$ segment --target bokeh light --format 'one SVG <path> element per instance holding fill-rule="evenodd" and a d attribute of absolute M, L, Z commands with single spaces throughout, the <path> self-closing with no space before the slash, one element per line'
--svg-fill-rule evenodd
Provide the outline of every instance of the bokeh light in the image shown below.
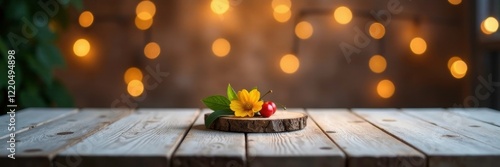
<path fill-rule="evenodd" d="M 231 48 L 230 42 L 223 38 L 219 38 L 215 40 L 212 45 L 212 50 L 215 56 L 216 55 L 218 57 L 223 57 L 227 55 L 230 52 Z"/>
<path fill-rule="evenodd" d="M 272 3 L 272 7 L 274 10 L 277 6 L 282 5 L 284 5 L 288 7 L 289 8 L 291 8 L 292 4 L 290 0 L 273 0 Z"/>
<path fill-rule="evenodd" d="M 139 96 L 143 93 L 144 89 L 144 87 L 143 83 L 139 80 L 133 80 L 129 82 L 127 86 L 127 90 L 130 95 L 134 97 L 138 97 Z"/>
<path fill-rule="evenodd" d="M 284 13 L 273 12 L 273 16 L 275 20 L 281 23 L 284 23 L 288 21 L 291 17 L 291 12 L 289 9 L 288 12 Z"/>
<path fill-rule="evenodd" d="M 79 39 L 74 43 L 73 48 L 74 53 L 79 57 L 81 57 L 85 56 L 89 53 L 90 49 L 90 44 L 87 40 L 82 38 L 83 39 Z"/>
<path fill-rule="evenodd" d="M 135 20 L 135 24 L 138 29 L 142 30 L 146 30 L 150 28 L 153 23 L 153 19 L 145 20 L 139 19 L 141 18 L 136 17 Z"/>
<path fill-rule="evenodd" d="M 372 38 L 377 39 L 381 39 L 385 34 L 385 28 L 381 23 L 375 22 L 376 23 L 372 23 L 369 28 L 369 33 Z"/>
<path fill-rule="evenodd" d="M 295 73 L 298 69 L 300 65 L 299 59 L 294 55 L 292 54 L 288 54 L 284 56 L 283 56 L 280 61 L 280 66 L 283 72 L 288 73 L 286 74 L 291 74 Z"/>
<path fill-rule="evenodd" d="M 386 79 L 381 81 L 380 81 L 377 86 L 377 92 L 380 97 L 384 98 L 388 98 L 392 97 L 395 91 L 395 87 L 392 81 Z"/>
<path fill-rule="evenodd" d="M 212 0 L 210 6 L 212 11 L 217 14 L 221 15 L 225 13 L 229 10 L 230 6 L 230 4 L 228 0 Z"/>
<path fill-rule="evenodd" d="M 336 21 L 340 24 L 348 24 L 352 19 L 352 14 L 351 10 L 347 7 L 343 6 L 339 6 L 341 7 L 336 8 L 334 12 L 334 17 Z"/>
<path fill-rule="evenodd" d="M 136 14 L 138 18 L 144 20 L 148 20 L 152 19 L 156 12 L 156 8 L 155 4 L 151 1 L 142 1 L 137 5 L 136 10 Z"/>
<path fill-rule="evenodd" d="M 383 56 L 379 55 L 375 55 L 371 57 L 369 61 L 369 67 L 372 72 L 377 73 L 381 73 L 385 71 L 387 64 L 386 60 Z"/>
<path fill-rule="evenodd" d="M 412 39 L 410 43 L 410 48 L 413 53 L 417 55 L 421 55 L 422 54 L 426 51 L 427 47 L 425 40 L 419 37 L 416 37 Z"/>
<path fill-rule="evenodd" d="M 449 3 L 453 5 L 458 5 L 463 1 L 461 0 L 448 0 Z"/>
<path fill-rule="evenodd" d="M 155 42 L 151 42 L 147 44 L 144 48 L 144 53 L 146 57 L 150 59 L 154 59 L 158 57 L 161 51 L 161 49 L 159 45 Z"/>
<path fill-rule="evenodd" d="M 452 56 L 454 57 L 451 57 L 448 61 L 447 65 L 448 69 L 451 69 L 452 64 L 456 61 L 459 60 L 461 60 L 461 58 L 457 56 Z"/>
<path fill-rule="evenodd" d="M 89 11 L 85 11 L 81 13 L 79 17 L 79 23 L 81 26 L 86 28 L 87 27 L 91 26 L 94 20 L 94 18 L 93 14 Z"/>
<path fill-rule="evenodd" d="M 450 68 L 450 72 L 454 78 L 460 79 L 464 77 L 466 74 L 468 69 L 467 65 L 463 60 L 459 59 L 460 60 L 455 60 L 452 64 Z"/>
<path fill-rule="evenodd" d="M 137 80 L 142 81 L 143 77 L 142 71 L 136 67 L 131 67 L 127 69 L 124 74 L 124 82 L 127 84 L 133 80 Z"/>
<path fill-rule="evenodd" d="M 295 28 L 295 34 L 296 34 L 298 38 L 303 39 L 307 39 L 311 37 L 314 31 L 312 26 L 309 22 L 305 21 L 301 21 L 303 22 L 298 23 Z"/>
<path fill-rule="evenodd" d="M 481 29 L 483 33 L 488 35 L 491 34 L 495 33 L 498 30 L 499 24 L 497 19 L 493 17 L 487 17 L 481 24 Z"/>

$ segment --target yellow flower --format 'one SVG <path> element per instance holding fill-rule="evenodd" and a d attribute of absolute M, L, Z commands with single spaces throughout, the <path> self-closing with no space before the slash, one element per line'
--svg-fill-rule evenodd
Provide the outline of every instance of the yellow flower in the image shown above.
<path fill-rule="evenodd" d="M 241 90 L 243 91 L 238 91 L 238 99 L 234 100 L 232 100 L 230 104 L 230 108 L 233 112 L 234 110 L 234 115 L 237 117 L 253 117 L 255 113 L 260 111 L 264 102 L 261 100 L 259 101 L 260 97 L 260 93 L 258 90 L 254 89 L 249 92 L 245 89 Z"/>

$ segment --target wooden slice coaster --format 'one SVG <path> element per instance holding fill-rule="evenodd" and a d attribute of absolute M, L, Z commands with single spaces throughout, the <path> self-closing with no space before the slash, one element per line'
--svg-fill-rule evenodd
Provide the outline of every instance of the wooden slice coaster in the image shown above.
<path fill-rule="evenodd" d="M 281 132 L 285 132 L 299 130 L 303 129 L 307 124 L 307 120 L 308 116 L 304 113 L 281 111 L 277 111 L 275 114 L 268 118 L 260 117 L 244 118 L 240 118 L 232 116 L 228 117 L 220 117 L 214 121 L 210 128 L 215 130 L 233 132 L 257 132 L 264 133 Z M 210 114 L 205 114 L 205 118 Z"/>

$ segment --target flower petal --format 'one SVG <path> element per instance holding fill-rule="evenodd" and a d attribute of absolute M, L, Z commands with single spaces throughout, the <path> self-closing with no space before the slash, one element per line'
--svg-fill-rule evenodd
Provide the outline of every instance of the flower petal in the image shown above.
<path fill-rule="evenodd" d="M 250 91 L 249 95 L 249 99 L 251 103 L 257 102 L 260 98 L 260 92 L 256 89 L 254 89 Z"/>
<path fill-rule="evenodd" d="M 258 112 L 262 109 L 263 101 L 259 101 L 255 103 L 254 102 L 252 108 L 253 112 Z"/>
<path fill-rule="evenodd" d="M 236 113 L 238 111 L 243 111 L 244 109 L 242 103 L 238 100 L 232 100 L 230 104 L 230 109 Z"/>
<path fill-rule="evenodd" d="M 244 89 L 238 92 L 238 98 L 243 104 L 248 102 L 249 100 L 249 92 L 245 89 Z"/>
<path fill-rule="evenodd" d="M 240 111 L 235 111 L 235 116 L 238 117 L 246 117 L 247 116 L 247 112 L 243 110 L 238 110 Z"/>

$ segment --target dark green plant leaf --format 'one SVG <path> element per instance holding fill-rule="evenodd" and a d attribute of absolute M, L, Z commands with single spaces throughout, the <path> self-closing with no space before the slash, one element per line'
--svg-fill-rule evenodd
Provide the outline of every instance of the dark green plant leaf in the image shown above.
<path fill-rule="evenodd" d="M 210 114 L 205 120 L 205 127 L 208 129 L 214 121 L 218 118 L 222 116 L 230 116 L 234 115 L 234 112 L 230 110 L 216 110 Z"/>
<path fill-rule="evenodd" d="M 73 7 L 79 11 L 82 11 L 83 7 L 83 1 L 81 0 L 71 0 L 71 2 L 70 2 Z"/>
<path fill-rule="evenodd" d="M 36 47 L 36 57 L 37 59 L 40 63 L 41 64 L 47 68 L 51 68 L 63 66 L 65 65 L 64 62 L 62 55 L 59 50 L 58 48 L 53 45 L 47 45 L 41 44 Z"/>
<path fill-rule="evenodd" d="M 34 73 L 37 74 L 40 79 L 47 85 L 51 85 L 53 80 L 51 79 L 53 78 L 52 71 L 49 69 L 43 66 L 32 57 L 34 56 L 28 56 L 27 55 L 26 60 L 30 69 L 33 70 Z"/>
<path fill-rule="evenodd" d="M 49 97 L 50 101 L 54 103 L 54 107 L 73 107 L 74 105 L 73 101 L 69 93 L 63 86 L 59 81 L 55 80 L 53 84 L 46 89 L 45 90 L 45 94 Z"/>
<path fill-rule="evenodd" d="M 19 103 L 23 108 L 30 107 L 47 107 L 47 105 L 43 98 L 40 94 L 37 88 L 32 86 L 29 86 L 28 88 L 20 90 L 20 92 L 18 96 Z"/>
<path fill-rule="evenodd" d="M 226 110 L 230 109 L 229 107 L 230 101 L 225 97 L 220 95 L 216 95 L 214 96 L 210 96 L 202 100 L 203 103 L 209 108 L 215 111 L 218 110 Z"/>
<path fill-rule="evenodd" d="M 227 97 L 229 101 L 236 100 L 238 99 L 238 97 L 236 93 L 233 88 L 232 88 L 230 84 L 228 84 L 227 91 Z"/>

